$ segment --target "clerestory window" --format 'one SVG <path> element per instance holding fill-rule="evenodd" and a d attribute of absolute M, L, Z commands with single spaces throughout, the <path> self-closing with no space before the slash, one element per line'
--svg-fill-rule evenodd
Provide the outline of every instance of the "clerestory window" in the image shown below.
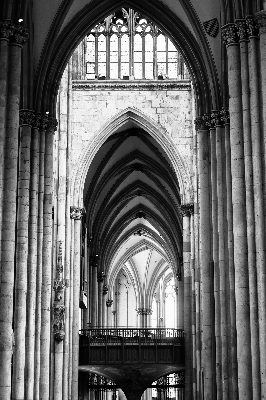
<path fill-rule="evenodd" d="M 86 79 L 135 79 L 139 80 L 146 79 L 173 79 L 177 80 L 190 79 L 189 74 L 182 56 L 173 43 L 154 23 L 143 17 L 132 9 L 127 9 L 123 9 L 110 15 L 92 29 L 87 35 L 85 55 L 86 65 Z"/>

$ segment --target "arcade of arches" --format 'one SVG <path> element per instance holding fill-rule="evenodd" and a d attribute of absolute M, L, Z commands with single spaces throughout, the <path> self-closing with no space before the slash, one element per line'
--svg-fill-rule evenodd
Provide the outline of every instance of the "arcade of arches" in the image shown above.
<path fill-rule="evenodd" d="M 266 399 L 266 139 L 266 0 L 146 0 L 47 0 L 2 0 L 0 7 L 0 377 L 0 399 L 5 400 L 109 400 L 113 399 L 260 400 Z M 90 331 L 99 348 L 100 340 L 116 340 L 120 331 L 131 345 L 148 343 L 151 349 L 159 346 L 156 335 L 172 331 L 183 337 L 183 359 L 167 365 L 146 364 L 137 360 L 124 366 L 81 364 L 82 344 Z M 150 373 L 150 385 L 141 384 Z M 106 332 L 100 339 L 97 332 Z M 165 390 L 154 389 L 161 384 Z"/>

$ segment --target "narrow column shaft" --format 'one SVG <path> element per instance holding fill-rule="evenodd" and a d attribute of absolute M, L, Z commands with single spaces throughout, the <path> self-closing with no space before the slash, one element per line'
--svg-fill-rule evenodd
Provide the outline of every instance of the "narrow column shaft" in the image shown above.
<path fill-rule="evenodd" d="M 42 279 L 41 302 L 41 324 L 40 347 L 40 392 L 44 400 L 49 400 L 50 366 L 50 347 L 51 325 L 51 300 L 52 264 L 52 210 L 53 188 L 53 138 L 55 123 L 53 118 L 49 118 L 46 132 L 44 162 L 44 193 L 43 216 L 43 238 L 42 261 Z"/>
<path fill-rule="evenodd" d="M 41 119 L 39 135 L 40 135 L 39 160 L 39 169 L 38 202 L 38 209 L 37 232 L 37 249 L 36 280 L 36 300 L 35 323 L 35 343 L 34 366 L 34 398 L 39 398 L 39 394 L 40 368 L 41 361 L 40 356 L 40 346 L 41 324 L 41 299 L 42 277 L 42 259 L 43 237 L 43 210 L 44 188 L 44 164 L 45 142 L 45 132 L 47 120 L 47 117 Z"/>
<path fill-rule="evenodd" d="M 17 229 L 16 267 L 15 298 L 14 333 L 15 347 L 13 355 L 12 399 L 22 399 L 24 396 L 24 380 L 25 358 L 25 353 L 26 313 L 27 275 L 28 241 L 29 198 L 30 168 L 31 125 L 33 121 L 33 113 L 26 110 L 20 110 L 20 147 L 19 162 L 18 185 L 17 223 Z"/>
<path fill-rule="evenodd" d="M 93 265 L 92 270 L 92 302 L 91 306 L 92 326 L 94 329 L 97 325 L 97 289 L 98 285 L 97 280 L 97 265 Z"/>
<path fill-rule="evenodd" d="M 102 322 L 103 304 L 103 280 L 101 279 L 99 280 L 98 281 L 98 318 L 97 325 L 98 327 L 102 327 Z"/>
<path fill-rule="evenodd" d="M 237 41 L 233 30 L 233 42 L 229 44 L 227 48 L 228 60 L 228 79 L 229 89 L 230 133 L 231 155 L 232 187 L 233 219 L 234 251 L 235 277 L 236 317 L 237 339 L 238 377 L 238 382 L 239 398 L 245 397 L 252 398 L 252 378 L 250 373 L 251 357 L 250 338 L 249 291 L 248 260 L 247 226 L 246 221 L 246 196 L 245 179 L 244 156 L 243 127 L 242 112 L 241 85 L 240 50 L 238 45 L 234 43 Z"/>
<path fill-rule="evenodd" d="M 183 280 L 180 280 L 178 283 L 178 325 L 179 329 L 184 329 L 184 284 Z M 160 307 L 158 310 L 159 314 L 158 313 L 158 318 L 160 318 Z"/>
<path fill-rule="evenodd" d="M 35 360 L 35 326 L 36 304 L 36 281 L 37 275 L 36 271 L 37 259 L 37 235 L 38 213 L 38 198 L 39 176 L 39 132 L 37 128 L 39 124 L 40 115 L 36 115 L 32 130 L 31 163 L 31 170 L 30 174 L 31 178 L 30 187 L 29 223 L 29 238 L 28 261 L 28 271 L 27 294 L 27 313 L 26 336 L 26 351 L 25 374 L 25 396 L 26 400 L 34 400 L 34 382 Z"/>
<path fill-rule="evenodd" d="M 14 267 L 15 251 L 16 215 L 17 187 L 18 136 L 19 116 L 20 80 L 21 70 L 21 55 L 20 36 L 18 31 L 15 41 L 9 48 L 9 55 L 8 82 L 6 106 L 6 132 L 4 152 L 3 191 L 3 199 L 4 212 L 2 213 L 1 260 L 0 317 L 0 342 L 2 343 L 0 351 L 0 389 L 2 400 L 10 399 L 11 385 L 11 363 L 13 340 L 12 322 L 13 316 L 13 293 L 15 273 Z"/>
<path fill-rule="evenodd" d="M 211 292 L 210 259 L 211 261 L 211 233 L 210 204 L 210 188 L 209 153 L 208 132 L 204 129 L 199 129 L 197 133 L 198 135 L 198 162 L 199 184 L 199 247 L 200 257 L 201 279 L 200 283 L 201 293 L 201 313 L 202 317 L 201 322 L 202 333 L 201 337 L 202 341 L 201 355 L 204 384 L 202 388 L 202 394 L 206 400 L 213 400 L 213 369 L 214 367 L 210 361 L 212 358 L 212 323 L 211 304 L 213 301 L 213 296 Z"/>

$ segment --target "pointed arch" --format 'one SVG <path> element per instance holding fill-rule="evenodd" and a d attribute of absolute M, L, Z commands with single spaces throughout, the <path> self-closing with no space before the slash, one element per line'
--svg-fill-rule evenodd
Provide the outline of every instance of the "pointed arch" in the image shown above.
<path fill-rule="evenodd" d="M 189 175 L 188 169 L 178 150 L 176 145 L 171 138 L 167 131 L 149 117 L 136 108 L 129 107 L 108 120 L 97 132 L 95 132 L 89 145 L 84 150 L 79 160 L 79 163 L 77 167 L 73 172 L 72 179 L 72 192 L 74 204 L 76 204 L 82 207 L 83 205 L 83 191 L 85 179 L 91 163 L 94 157 L 107 138 L 128 122 L 132 122 L 150 134 L 158 143 L 166 153 L 176 174 L 180 186 L 181 198 L 183 202 L 191 202 L 193 194 L 191 178 Z"/>

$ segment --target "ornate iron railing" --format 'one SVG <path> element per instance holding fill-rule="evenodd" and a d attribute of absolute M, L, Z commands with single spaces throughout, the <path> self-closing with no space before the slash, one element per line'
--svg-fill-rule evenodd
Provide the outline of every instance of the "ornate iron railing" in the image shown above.
<path fill-rule="evenodd" d="M 184 335 L 184 331 L 180 329 L 166 328 L 146 328 L 148 329 L 140 328 L 92 328 L 80 330 L 80 338 L 86 338 L 86 342 L 89 338 L 89 342 L 91 345 L 116 344 L 139 344 L 137 343 L 146 344 L 152 343 L 161 344 L 166 343 L 168 344 L 183 345 Z"/>

